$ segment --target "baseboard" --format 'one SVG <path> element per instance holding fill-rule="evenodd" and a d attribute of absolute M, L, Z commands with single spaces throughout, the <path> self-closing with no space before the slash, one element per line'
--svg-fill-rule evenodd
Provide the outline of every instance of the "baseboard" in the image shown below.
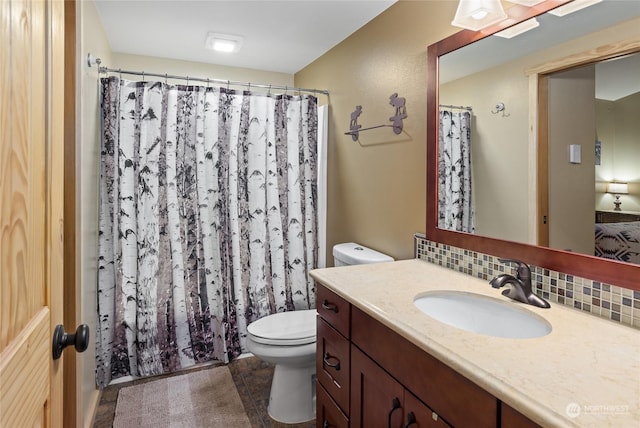
<path fill-rule="evenodd" d="M 83 416 L 82 420 L 86 423 L 83 424 L 84 428 L 91 428 L 94 426 L 94 422 L 102 394 L 102 390 L 96 389 L 96 393 L 92 394 L 88 397 L 86 399 L 91 401 L 87 408 L 86 415 L 81 415 Z"/>

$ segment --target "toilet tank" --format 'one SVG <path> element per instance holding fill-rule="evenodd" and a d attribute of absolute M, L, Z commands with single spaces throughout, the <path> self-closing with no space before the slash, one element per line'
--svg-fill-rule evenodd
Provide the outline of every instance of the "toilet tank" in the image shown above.
<path fill-rule="evenodd" d="M 343 266 L 395 261 L 392 257 L 355 243 L 343 243 L 337 244 L 333 247 L 334 267 Z"/>

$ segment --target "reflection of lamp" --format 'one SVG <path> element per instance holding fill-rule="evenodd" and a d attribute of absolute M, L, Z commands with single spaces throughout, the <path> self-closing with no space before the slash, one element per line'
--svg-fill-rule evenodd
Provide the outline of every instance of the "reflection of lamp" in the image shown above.
<path fill-rule="evenodd" d="M 506 0 L 512 3 L 516 3 L 524 6 L 531 7 L 544 1 L 545 0 Z"/>
<path fill-rule="evenodd" d="M 621 211 L 620 204 L 621 206 L 620 195 L 623 194 L 628 194 L 628 183 L 613 182 L 609 182 L 607 186 L 607 192 L 615 195 L 615 199 L 614 204 L 615 206 L 614 211 Z"/>
<path fill-rule="evenodd" d="M 560 17 L 564 16 L 595 4 L 600 2 L 603 0 L 575 0 L 564 5 L 549 11 L 549 13 Z"/>
<path fill-rule="evenodd" d="M 536 18 L 532 18 L 527 20 L 494 34 L 496 36 L 502 37 L 508 39 L 512 38 L 523 33 L 538 27 L 539 23 Z"/>
<path fill-rule="evenodd" d="M 500 0 L 460 0 L 458 6 L 452 25 L 474 31 L 478 31 L 482 29 L 497 23 L 507 18 L 502 6 Z"/>

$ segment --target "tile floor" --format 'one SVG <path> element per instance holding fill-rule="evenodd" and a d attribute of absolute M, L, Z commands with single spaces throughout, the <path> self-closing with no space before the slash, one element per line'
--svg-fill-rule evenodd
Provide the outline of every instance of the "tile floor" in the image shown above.
<path fill-rule="evenodd" d="M 284 424 L 273 421 L 268 415 L 267 410 L 271 380 L 274 366 L 253 357 L 239 359 L 229 364 L 229 368 L 250 421 L 252 428 L 310 428 L 315 427 L 315 421 L 301 424 Z M 109 386 L 103 391 L 94 422 L 94 428 L 108 428 L 112 426 L 117 401 L 118 391 L 122 388 L 136 384 L 148 382 L 172 375 L 166 375 L 138 380 Z M 193 370 L 205 370 L 211 367 L 203 367 Z"/>

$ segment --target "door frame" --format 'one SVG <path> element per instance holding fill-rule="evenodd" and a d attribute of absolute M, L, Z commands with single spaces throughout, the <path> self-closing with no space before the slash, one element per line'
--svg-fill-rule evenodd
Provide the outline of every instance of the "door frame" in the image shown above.
<path fill-rule="evenodd" d="M 76 296 L 80 294 L 77 291 L 76 254 L 76 103 L 76 0 L 64 0 L 64 49 L 65 53 L 64 74 L 65 78 L 64 87 L 64 200 L 64 268 L 63 319 L 65 331 L 75 331 L 76 327 L 83 322 L 77 314 Z M 78 426 L 78 400 L 76 352 L 70 350 L 64 353 L 63 408 L 64 426 L 73 427 Z"/>

